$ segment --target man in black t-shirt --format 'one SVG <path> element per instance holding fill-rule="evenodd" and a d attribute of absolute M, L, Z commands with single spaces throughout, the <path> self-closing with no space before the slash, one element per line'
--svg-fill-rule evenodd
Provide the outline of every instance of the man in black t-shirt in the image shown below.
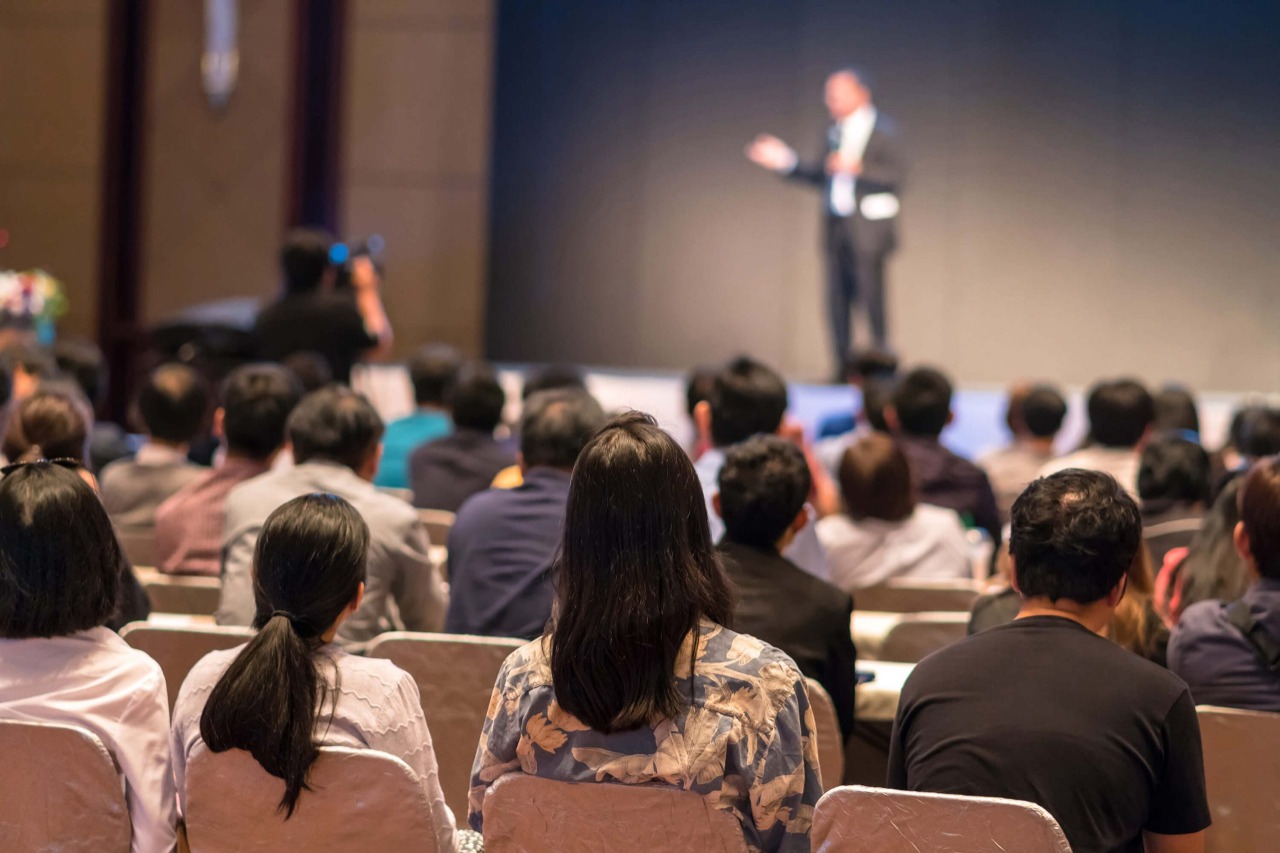
<path fill-rule="evenodd" d="M 330 262 L 331 239 L 322 232 L 309 229 L 296 229 L 288 234 L 281 252 L 281 260 L 285 283 L 285 297 L 261 312 L 254 327 L 259 357 L 278 362 L 298 352 L 316 352 L 328 362 L 334 380 L 348 384 L 352 365 L 362 357 L 388 354 L 392 341 L 392 330 L 379 294 L 380 280 L 376 269 L 368 256 L 359 256 L 352 261 L 351 292 L 335 292 L 334 287 L 334 270 Z"/>
<path fill-rule="evenodd" d="M 1014 581 L 1023 602 L 1016 621 L 979 633 L 929 656 L 918 665 L 904 686 L 890 746 L 889 786 L 908 790 L 1021 799 L 1039 804 L 1057 818 L 1075 853 L 1143 853 L 1181 853 L 1201 853 L 1209 823 L 1199 729 L 1188 688 L 1169 672 L 1100 637 L 1126 590 L 1126 571 L 1142 539 L 1138 507 L 1109 474 L 1072 468 L 1032 483 L 1013 505 L 1011 547 Z"/>

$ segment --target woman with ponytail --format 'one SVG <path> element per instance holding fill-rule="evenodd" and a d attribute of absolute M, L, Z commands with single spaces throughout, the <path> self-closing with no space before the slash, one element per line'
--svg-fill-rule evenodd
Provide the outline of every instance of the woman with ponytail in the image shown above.
<path fill-rule="evenodd" d="M 361 604 L 370 530 L 350 503 L 332 494 L 310 494 L 286 502 L 269 516 L 257 543 L 254 560 L 255 637 L 242 647 L 208 654 L 191 670 L 182 687 L 173 712 L 174 770 L 181 809 L 185 810 L 185 764 L 196 749 L 249 751 L 267 772 L 285 781 L 279 810 L 286 819 L 306 803 L 307 774 L 322 744 L 376 749 L 402 759 L 416 772 L 433 811 L 441 852 L 457 849 L 455 821 L 441 793 L 435 757 L 415 681 L 388 661 L 348 655 L 332 642 L 339 626 Z"/>

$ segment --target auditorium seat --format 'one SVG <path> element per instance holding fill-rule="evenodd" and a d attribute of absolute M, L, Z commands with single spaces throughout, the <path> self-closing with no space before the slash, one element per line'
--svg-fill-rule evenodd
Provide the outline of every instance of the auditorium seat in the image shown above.
<path fill-rule="evenodd" d="M 3 793 L 0 797 L 0 851 L 56 850 L 60 853 L 129 853 L 132 833 L 123 783 L 112 755 L 97 736 L 80 726 L 53 723 L 0 720 L 0 755 L 5 763 Z"/>
<path fill-rule="evenodd" d="M 153 533 L 123 532 L 117 529 L 117 540 L 126 557 L 133 566 L 152 566 L 156 564 Z"/>
<path fill-rule="evenodd" d="M 413 677 L 420 691 L 424 713 L 434 744 L 442 789 L 448 804 L 456 815 L 466 815 L 472 767 L 499 669 L 508 655 L 524 644 L 524 640 L 409 632 L 389 632 L 376 637 L 365 652 L 367 656 L 388 659 Z"/>
<path fill-rule="evenodd" d="M 929 654 L 965 637 L 967 633 L 968 614 L 952 612 L 922 612 L 905 614 L 891 626 L 878 651 L 878 660 L 912 663 L 918 662 Z"/>
<path fill-rule="evenodd" d="M 456 518 L 455 513 L 443 510 L 425 509 L 419 508 L 418 513 L 420 518 L 427 530 L 432 546 L 447 546 L 449 534 Z"/>
<path fill-rule="evenodd" d="M 377 486 L 376 489 L 381 492 L 411 504 L 413 500 L 413 494 L 412 490 L 405 488 L 385 486 Z"/>
<path fill-rule="evenodd" d="M 148 594 L 153 610 L 157 612 L 199 615 L 213 615 L 217 610 L 221 593 L 221 580 L 215 577 L 187 575 L 168 575 L 151 568 L 135 567 L 134 573 Z"/>
<path fill-rule="evenodd" d="M 186 832 L 191 853 L 272 853 L 289 850 L 386 850 L 434 853 L 438 848 L 430 807 L 415 773 L 399 758 L 372 750 L 324 746 L 308 775 L 308 790 L 303 791 L 293 814 L 287 821 L 277 807 L 284 792 L 284 781 L 265 772 L 249 752 L 235 749 L 216 754 L 199 747 L 188 760 L 186 782 Z"/>
<path fill-rule="evenodd" d="M 234 626 L 213 626 L 170 627 L 135 621 L 123 627 L 119 635 L 132 647 L 147 654 L 159 664 L 164 674 L 168 691 L 169 709 L 173 708 L 183 681 L 194 665 L 209 652 L 236 647 L 248 641 L 254 634 L 251 628 Z"/>
<path fill-rule="evenodd" d="M 987 853 L 991 851 L 1017 851 L 1021 853 L 1072 853 L 1060 826 L 1048 812 L 1036 804 L 1016 800 L 900 791 L 847 785 L 827 792 L 816 806 L 810 846 L 815 853 L 881 853 L 885 851 L 936 851 L 944 853 Z"/>
<path fill-rule="evenodd" d="M 980 584 L 969 580 L 950 580 L 926 581 L 905 579 L 897 580 L 892 579 L 884 583 L 855 591 L 856 607 L 860 610 L 908 613 L 931 611 L 955 611 L 968 613 L 980 593 Z"/>
<path fill-rule="evenodd" d="M 1280 835 L 1280 714 L 1240 710 L 1201 705 L 1197 710 L 1202 739 L 1207 791 L 1213 822 L 1206 835 L 1206 853 L 1234 853 L 1238 851 L 1273 849 Z"/>
<path fill-rule="evenodd" d="M 731 813 L 713 808 L 706 799 L 695 793 L 665 786 L 640 786 L 609 783 L 569 783 L 515 773 L 502 776 L 487 792 L 483 804 L 485 853 L 524 853 L 571 850 L 581 853 L 618 853 L 671 850 L 692 851 L 699 853 L 746 853 L 741 827 Z"/>
<path fill-rule="evenodd" d="M 815 722 L 815 733 L 817 737 L 823 788 L 828 790 L 841 784 L 844 771 L 844 743 L 833 703 L 829 695 L 819 682 L 811 678 L 806 678 L 808 695 Z"/>

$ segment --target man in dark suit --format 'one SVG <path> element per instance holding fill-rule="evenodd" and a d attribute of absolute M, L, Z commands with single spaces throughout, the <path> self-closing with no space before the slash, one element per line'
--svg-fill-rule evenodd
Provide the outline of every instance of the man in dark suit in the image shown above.
<path fill-rule="evenodd" d="M 853 603 L 851 595 L 808 573 L 780 554 L 809 520 L 805 507 L 812 481 L 804 455 L 794 443 L 773 435 L 757 435 L 728 449 L 719 476 L 719 491 L 712 500 L 725 525 L 725 535 L 719 548 L 726 572 L 737 590 L 733 629 L 759 638 L 788 654 L 804 675 L 818 681 L 830 695 L 845 740 L 852 734 L 855 704 L 856 654 L 850 631 Z"/>
<path fill-rule="evenodd" d="M 836 371 L 840 370 L 852 346 L 851 312 L 857 299 L 867 311 L 875 348 L 887 347 L 884 281 L 885 260 L 896 247 L 896 225 L 899 208 L 898 192 L 905 169 L 893 121 L 876 111 L 866 73 L 846 68 L 830 75 L 825 84 L 825 102 L 831 117 L 822 159 L 809 163 L 800 162 L 794 149 L 775 136 L 760 134 L 746 150 L 750 160 L 783 176 L 811 184 L 822 189 L 828 276 L 828 302 Z"/>

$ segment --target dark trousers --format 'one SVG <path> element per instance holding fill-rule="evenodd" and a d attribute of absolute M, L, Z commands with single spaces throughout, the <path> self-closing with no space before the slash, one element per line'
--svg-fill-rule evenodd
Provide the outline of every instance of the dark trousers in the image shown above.
<path fill-rule="evenodd" d="M 853 234 L 853 223 L 847 218 L 829 216 L 827 220 L 828 309 L 836 372 L 841 372 L 847 355 L 852 347 L 852 311 L 859 300 L 867 311 L 871 328 L 873 347 L 884 348 L 887 342 L 883 276 L 885 253 L 857 249 Z"/>

